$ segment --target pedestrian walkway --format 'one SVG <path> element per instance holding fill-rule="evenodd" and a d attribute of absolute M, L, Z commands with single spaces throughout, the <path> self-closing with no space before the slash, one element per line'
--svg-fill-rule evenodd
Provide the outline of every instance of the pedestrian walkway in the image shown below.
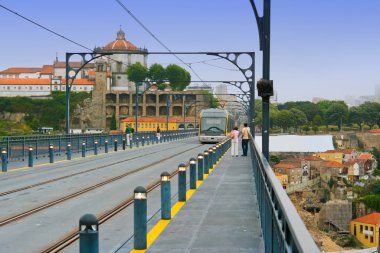
<path fill-rule="evenodd" d="M 252 168 L 250 156 L 246 157 L 232 157 L 228 151 L 226 155 L 195 192 L 146 252 L 167 252 L 171 253 L 188 252 L 264 252 L 264 245 L 260 223 Z"/>

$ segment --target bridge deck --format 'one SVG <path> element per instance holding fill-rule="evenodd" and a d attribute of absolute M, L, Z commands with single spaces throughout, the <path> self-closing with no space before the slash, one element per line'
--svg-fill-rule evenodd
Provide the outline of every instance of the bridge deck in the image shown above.
<path fill-rule="evenodd" d="M 231 157 L 229 151 L 222 160 L 204 181 L 155 241 L 146 252 L 241 252 L 264 252 L 264 244 L 261 231 L 252 168 L 250 157 Z"/>

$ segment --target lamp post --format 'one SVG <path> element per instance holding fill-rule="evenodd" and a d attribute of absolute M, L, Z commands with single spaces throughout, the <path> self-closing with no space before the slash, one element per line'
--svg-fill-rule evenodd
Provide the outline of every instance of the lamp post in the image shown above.
<path fill-rule="evenodd" d="M 257 87 L 260 93 L 262 93 L 262 113 L 263 117 L 262 138 L 262 151 L 265 157 L 269 160 L 269 100 L 271 95 L 273 95 L 273 84 L 270 80 L 270 26 L 271 4 L 271 0 L 263 0 L 263 15 L 261 18 L 258 14 L 258 12 L 254 2 L 254 0 L 250 0 L 250 2 L 254 12 L 259 33 L 260 43 L 260 48 L 263 52 L 263 81 L 259 88 L 259 81 Z"/>
<path fill-rule="evenodd" d="M 136 82 L 135 85 L 136 89 L 135 100 L 135 132 L 138 133 L 138 107 L 139 109 L 138 105 L 139 93 L 138 88 L 140 84 L 138 83 L 140 82 Z"/>

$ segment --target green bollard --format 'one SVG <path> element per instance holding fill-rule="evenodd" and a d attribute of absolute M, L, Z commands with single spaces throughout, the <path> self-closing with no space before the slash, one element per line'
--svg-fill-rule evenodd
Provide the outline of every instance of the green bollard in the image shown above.
<path fill-rule="evenodd" d="M 178 166 L 178 201 L 182 202 L 186 202 L 186 165 L 182 163 Z"/>
<path fill-rule="evenodd" d="M 196 171 L 196 160 L 195 158 L 191 158 L 189 162 L 190 164 L 190 189 L 196 189 L 196 176 L 197 178 Z"/>
<path fill-rule="evenodd" d="M 166 220 L 170 220 L 171 218 L 171 192 L 170 179 L 170 175 L 169 173 L 165 171 L 166 172 L 161 173 L 161 219 Z"/>
<path fill-rule="evenodd" d="M 85 214 L 80 218 L 79 223 L 79 252 L 82 253 L 98 253 L 99 251 L 99 235 L 98 230 L 99 232 L 99 226 L 98 219 L 92 214 Z"/>
<path fill-rule="evenodd" d="M 141 186 L 135 188 L 134 193 L 134 249 L 138 250 L 142 250 L 147 248 L 147 192 L 145 188 Z"/>
<path fill-rule="evenodd" d="M 204 167 L 204 158 L 203 153 L 199 153 L 197 157 L 198 161 L 198 180 L 203 181 Z"/>

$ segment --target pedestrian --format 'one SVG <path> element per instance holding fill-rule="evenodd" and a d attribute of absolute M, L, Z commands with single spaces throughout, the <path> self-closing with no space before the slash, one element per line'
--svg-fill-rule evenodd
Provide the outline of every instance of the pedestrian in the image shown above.
<path fill-rule="evenodd" d="M 234 127 L 230 134 L 231 140 L 231 153 L 232 157 L 238 157 L 238 144 L 239 132 L 237 127 Z"/>
<path fill-rule="evenodd" d="M 243 155 L 241 156 L 247 156 L 248 148 L 248 143 L 250 139 L 249 134 L 250 136 L 250 128 L 249 128 L 247 123 L 244 123 L 244 127 L 241 132 L 242 139 L 242 143 Z"/>
<path fill-rule="evenodd" d="M 126 134 L 127 146 L 131 145 L 130 144 L 130 140 L 132 139 L 132 137 L 133 130 L 130 124 L 128 124 L 125 132 Z"/>
<path fill-rule="evenodd" d="M 159 126 L 157 126 L 156 133 L 157 140 L 160 141 L 160 130 Z"/>

